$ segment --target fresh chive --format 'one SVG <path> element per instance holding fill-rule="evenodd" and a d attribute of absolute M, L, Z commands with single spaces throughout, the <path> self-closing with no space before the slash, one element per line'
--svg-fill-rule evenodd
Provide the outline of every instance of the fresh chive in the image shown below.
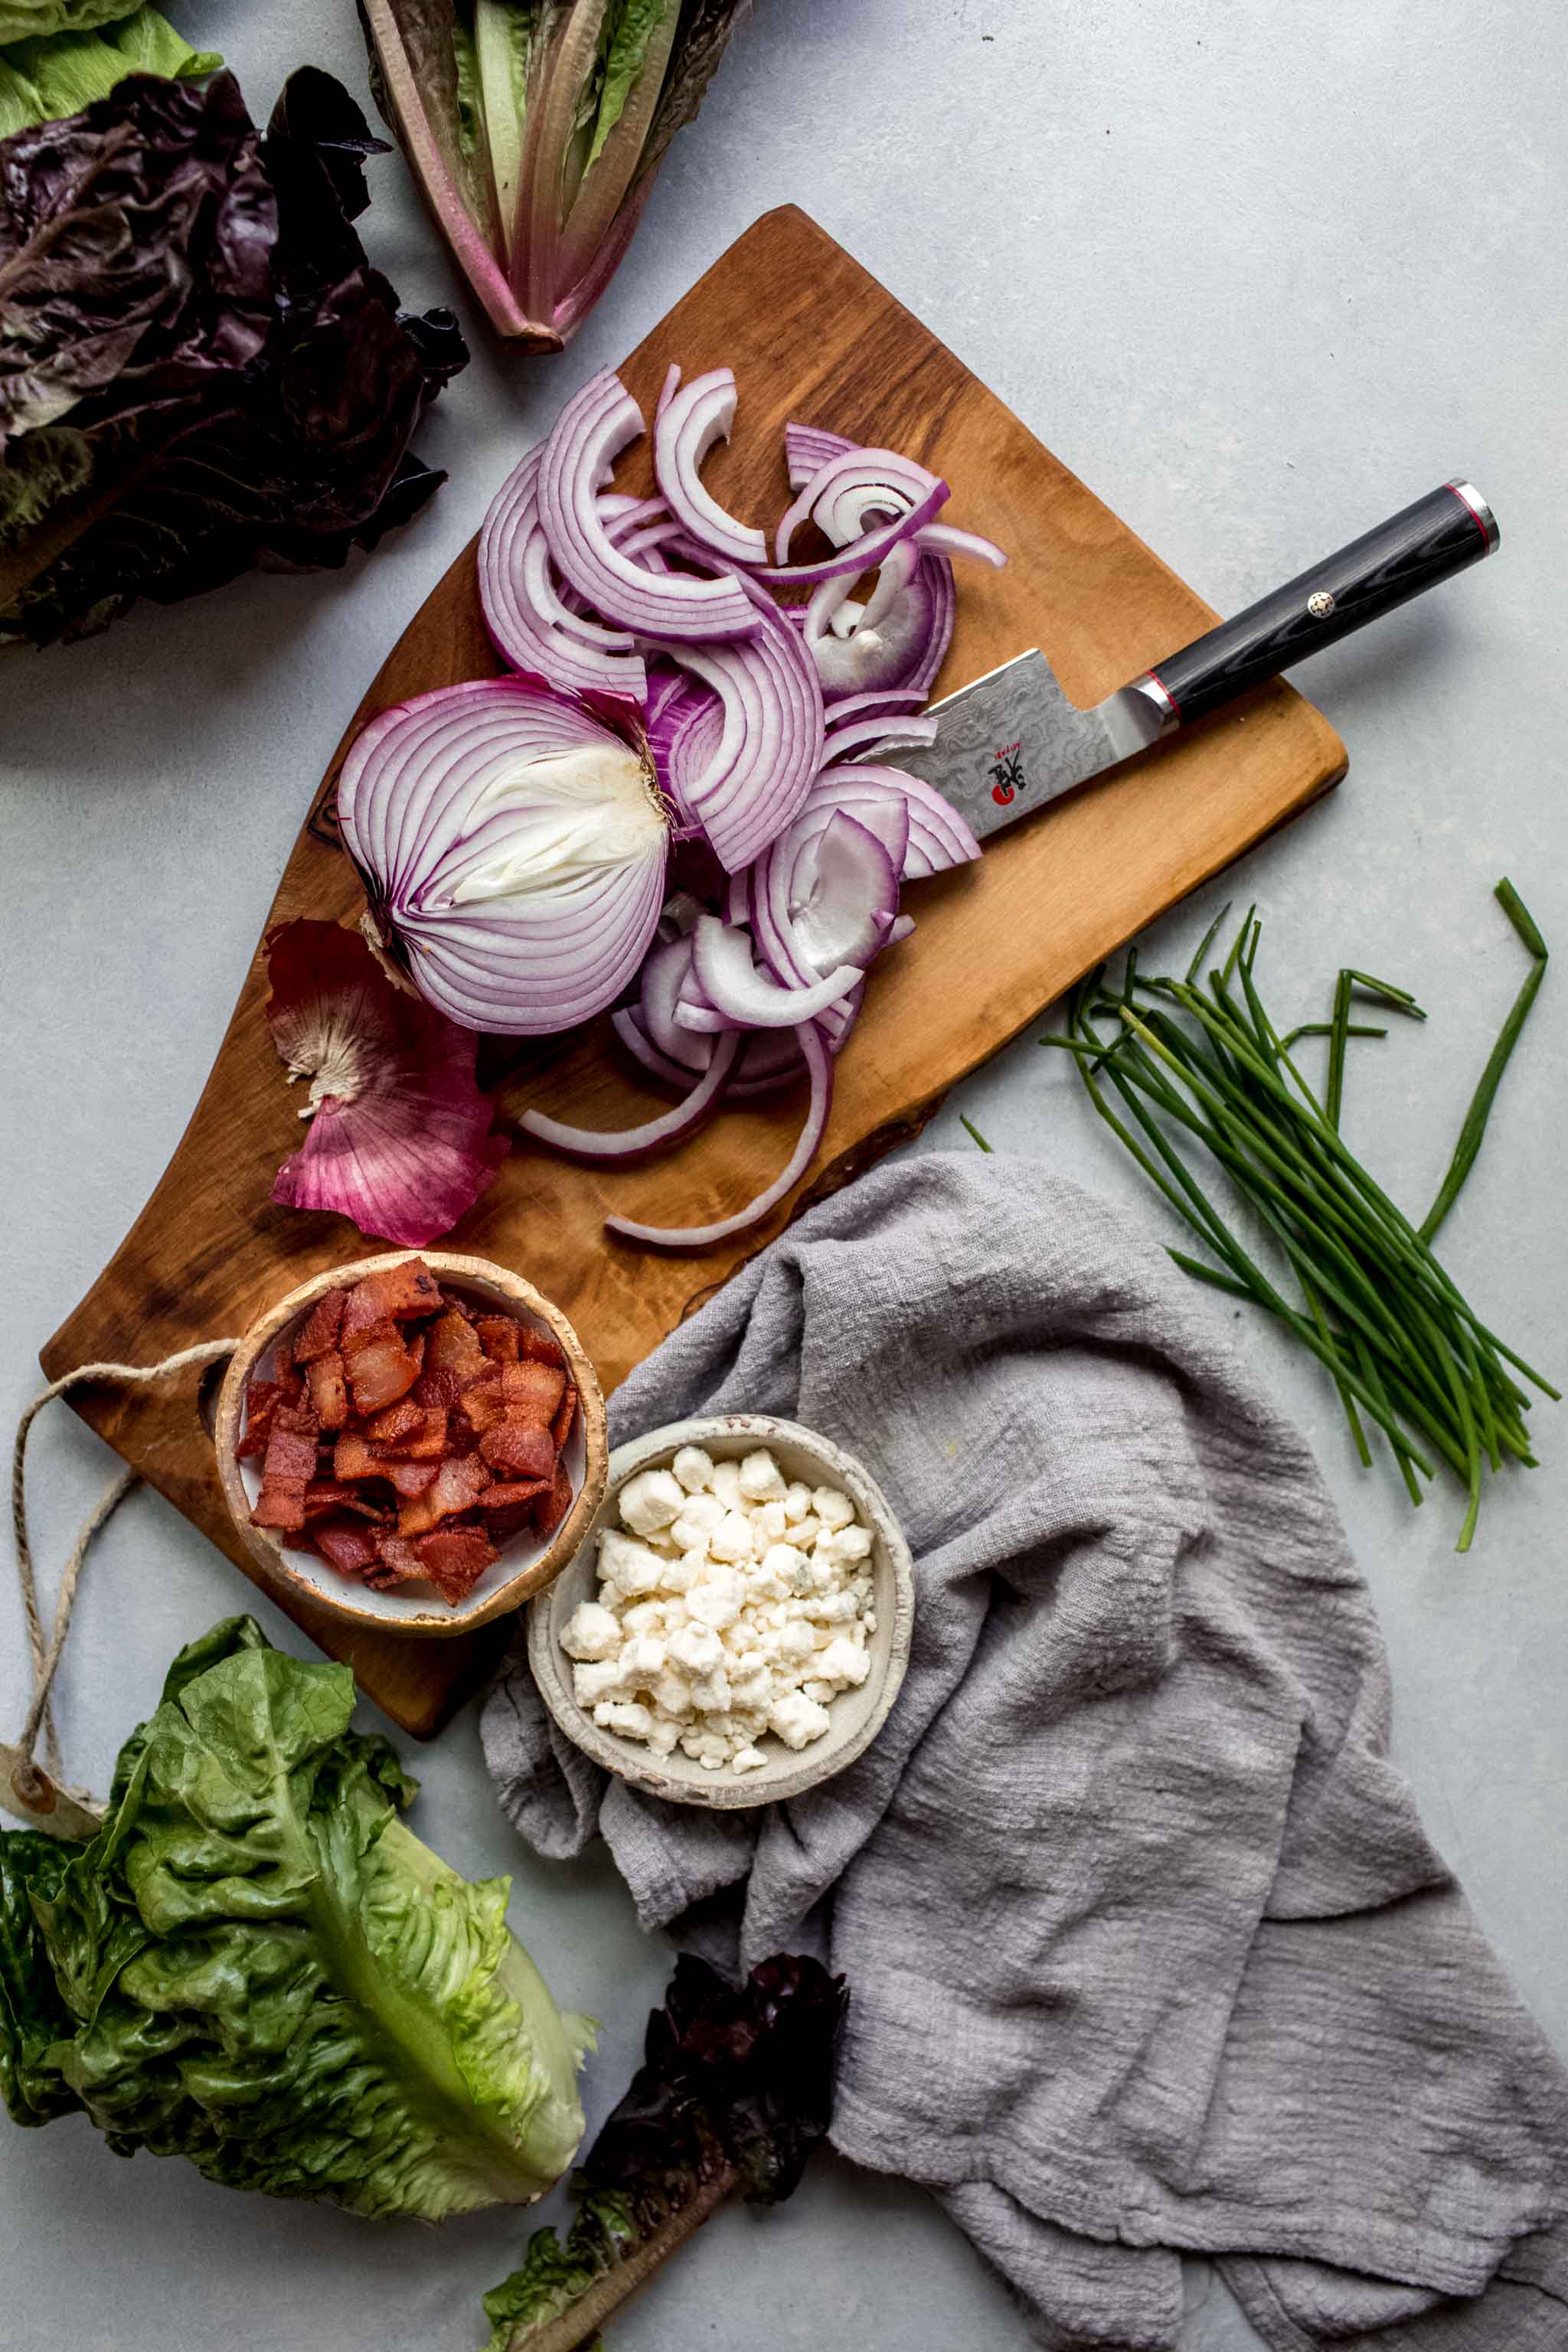
<path fill-rule="evenodd" d="M 960 1113 L 960 1121 L 973 1140 L 983 1152 L 992 1154 L 993 1148 L 967 1116 Z"/>
<path fill-rule="evenodd" d="M 1530 1401 L 1514 1372 L 1552 1398 L 1558 1392 L 1489 1329 L 1431 1251 L 1430 1238 L 1472 1165 L 1496 1088 L 1541 982 L 1547 950 L 1519 896 L 1505 881 L 1497 895 L 1535 961 L 1471 1106 L 1446 1187 L 1427 1225 L 1418 1231 L 1357 1160 L 1339 1132 L 1349 1039 L 1386 1037 L 1386 1030 L 1350 1019 L 1358 994 L 1412 1020 L 1427 1017 L 1408 990 L 1350 966 L 1337 974 L 1331 1018 L 1280 1032 L 1269 1017 L 1254 978 L 1263 927 L 1250 908 L 1217 968 L 1207 962 L 1226 910 L 1210 926 L 1183 979 L 1142 974 L 1131 952 L 1119 987 L 1097 971 L 1072 994 L 1066 1034 L 1040 1040 L 1072 1055 L 1095 1109 L 1215 1263 L 1171 1248 L 1172 1259 L 1193 1278 L 1266 1309 L 1321 1361 L 1334 1381 L 1359 1457 L 1370 1463 L 1373 1428 L 1386 1438 L 1413 1505 L 1424 1500 L 1420 1479 L 1445 1464 L 1467 1491 L 1458 1549 L 1467 1550 L 1475 1534 L 1487 1472 L 1533 1460 L 1522 1417 Z M 1295 1307 L 1242 1244 L 1189 1162 L 1193 1150 L 1205 1151 L 1291 1270 L 1303 1304 Z M 1321 1102 L 1290 1055 L 1304 1036 L 1328 1037 L 1329 1068 Z"/>
<path fill-rule="evenodd" d="M 1500 1082 L 1545 976 L 1549 954 L 1544 940 L 1511 883 L 1504 877 L 1494 893 L 1533 961 L 1493 1048 L 1465 1118 L 1447 1175 L 1419 1230 L 1423 1240 L 1430 1242 L 1447 1219 L 1475 1163 Z"/>

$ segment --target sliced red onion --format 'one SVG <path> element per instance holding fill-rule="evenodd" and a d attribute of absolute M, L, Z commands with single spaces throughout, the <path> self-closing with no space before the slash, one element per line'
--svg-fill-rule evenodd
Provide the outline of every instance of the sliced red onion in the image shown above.
<path fill-rule="evenodd" d="M 790 919 L 795 944 L 814 968 L 824 974 L 849 965 L 864 971 L 887 942 L 899 910 L 899 863 L 871 831 L 841 810 L 836 812 L 798 865 L 790 901 Z"/>
<path fill-rule="evenodd" d="M 845 962 L 804 989 L 784 986 L 754 966 L 750 936 L 711 916 L 700 919 L 693 936 L 692 971 L 707 1004 L 721 1019 L 746 1029 L 797 1027 L 816 1018 L 847 992 L 858 977 L 858 970 Z M 686 1027 L 706 1027 L 709 1024 L 684 1003 L 677 1008 L 676 1023 Z"/>
<path fill-rule="evenodd" d="M 585 625 L 563 605 L 550 572 L 548 551 L 537 509 L 537 484 L 542 453 L 535 449 L 515 468 L 487 512 L 479 540 L 478 568 L 481 605 L 488 631 L 502 656 L 521 673 L 565 692 L 608 695 L 640 703 L 646 691 L 645 667 L 628 635 Z"/>
<path fill-rule="evenodd" d="M 923 701 L 936 677 L 951 639 L 956 605 L 951 569 L 943 558 L 923 556 L 896 604 L 873 630 L 854 626 L 846 637 L 833 634 L 828 612 L 837 610 L 830 593 L 812 600 L 798 624 L 818 675 L 826 702 L 857 697 L 868 690 L 907 688 Z"/>
<path fill-rule="evenodd" d="M 871 517 L 894 518 L 922 503 L 939 481 L 929 470 L 895 452 L 846 445 L 826 457 L 822 466 L 805 481 L 777 529 L 775 546 L 778 563 L 784 564 L 795 530 L 808 515 L 835 544 L 843 547 L 863 534 Z"/>
<path fill-rule="evenodd" d="M 567 1027 L 612 1003 L 636 972 L 655 930 L 664 893 L 668 827 L 642 752 L 579 706 L 512 677 L 456 685 L 394 707 L 365 728 L 352 747 L 338 783 L 338 812 L 346 846 L 364 878 L 375 921 L 399 946 L 420 993 L 461 1025 L 507 1034 L 541 1034 Z"/>
<path fill-rule="evenodd" d="M 1005 568 L 1008 559 L 1005 551 L 982 536 L 944 524 L 935 524 L 923 528 L 918 535 L 918 544 L 926 552 L 940 554 L 948 558 L 965 557 L 978 561 L 994 569 Z"/>
<path fill-rule="evenodd" d="M 766 538 L 759 529 L 738 522 L 708 491 L 700 480 L 700 466 L 716 441 L 729 439 L 737 408 L 734 372 L 725 367 L 691 379 L 661 407 L 655 431 L 655 472 L 668 507 L 699 543 L 725 562 L 742 567 L 766 563 L 768 553 Z"/>
<path fill-rule="evenodd" d="M 612 541 L 621 546 L 631 533 L 647 524 L 668 519 L 669 511 L 663 499 L 658 496 L 639 499 L 615 493 L 602 494 L 597 502 L 598 512 Z"/>
<path fill-rule="evenodd" d="M 656 406 L 656 421 L 662 416 L 678 392 L 681 382 L 682 371 L 679 363 L 671 362 L 668 369 Z"/>
<path fill-rule="evenodd" d="M 911 717 L 898 719 L 868 719 L 835 730 L 830 751 L 835 761 L 854 759 L 872 748 L 892 749 L 928 746 L 938 739 L 938 722 L 932 719 Z"/>
<path fill-rule="evenodd" d="M 678 1024 L 677 1013 L 684 987 L 691 973 L 692 944 L 689 935 L 656 947 L 647 956 L 641 974 L 640 1007 L 643 1027 L 653 1046 L 669 1062 L 691 1069 L 705 1069 L 711 1055 L 711 1038 L 700 1038 Z"/>
<path fill-rule="evenodd" d="M 520 1129 L 533 1139 L 572 1157 L 604 1165 L 624 1166 L 644 1160 L 686 1139 L 704 1124 L 717 1107 L 742 1047 L 738 1033 L 717 1038 L 706 1073 L 678 1105 L 659 1117 L 629 1129 L 605 1131 L 585 1129 L 561 1122 L 541 1112 L 527 1110 L 516 1121 Z"/>
<path fill-rule="evenodd" d="M 805 1121 L 790 1160 L 773 1183 L 742 1210 L 707 1227 L 655 1228 L 616 1216 L 605 1219 L 606 1230 L 626 1239 L 672 1250 L 699 1250 L 722 1243 L 759 1223 L 787 1195 L 814 1160 L 826 1129 L 833 1091 L 833 1057 L 817 1024 L 805 1022 L 797 1032 L 800 1049 L 811 1076 L 811 1097 Z"/>
<path fill-rule="evenodd" d="M 879 527 L 866 530 L 831 556 L 816 562 L 795 565 L 783 563 L 757 568 L 751 576 L 758 582 L 777 586 L 811 585 L 825 580 L 852 576 L 879 565 L 892 550 L 927 526 L 951 496 L 946 483 L 936 481 L 919 501 Z"/>
<path fill-rule="evenodd" d="M 868 822 L 860 804 L 864 794 L 896 793 L 905 802 L 910 825 L 909 845 L 901 877 L 909 881 L 980 859 L 982 847 L 963 818 L 934 786 L 903 771 L 859 761 L 848 766 L 826 769 L 818 779 L 803 821 L 821 807 L 846 807 L 862 822 Z"/>
<path fill-rule="evenodd" d="M 838 699 L 825 709 L 825 724 L 828 733 L 827 750 L 832 754 L 837 730 L 852 719 L 881 713 L 889 715 L 918 712 L 924 698 L 917 690 L 903 688 L 869 691 Z"/>
<path fill-rule="evenodd" d="M 816 672 L 799 637 L 774 615 L 754 606 L 760 625 L 756 635 L 745 646 L 673 644 L 664 650 L 716 692 L 723 705 L 723 725 L 716 746 L 700 768 L 683 762 L 679 789 L 722 866 L 731 873 L 749 864 L 793 821 L 820 766 L 823 745 L 822 698 Z"/>
<path fill-rule="evenodd" d="M 590 380 L 563 408 L 543 448 L 539 476 L 539 512 L 552 556 L 562 573 L 610 625 L 634 630 L 643 637 L 721 642 L 747 638 L 758 630 L 757 609 L 734 580 L 651 573 L 616 548 L 597 510 L 596 498 L 610 478 L 615 459 L 645 429 L 641 411 L 613 372 L 605 371 Z"/>
<path fill-rule="evenodd" d="M 849 453 L 858 446 L 847 437 L 828 430 L 791 421 L 784 427 L 787 477 L 792 489 L 800 490 L 834 458 Z"/>

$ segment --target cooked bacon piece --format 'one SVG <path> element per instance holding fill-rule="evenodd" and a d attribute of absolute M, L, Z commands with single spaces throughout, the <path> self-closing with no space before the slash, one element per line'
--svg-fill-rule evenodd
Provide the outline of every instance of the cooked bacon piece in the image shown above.
<path fill-rule="evenodd" d="M 508 1421 L 524 1425 L 549 1428 L 565 1388 L 565 1374 L 561 1370 L 531 1360 L 500 1368 L 500 1387 Z"/>
<path fill-rule="evenodd" d="M 460 1401 L 460 1410 L 470 1429 L 477 1433 L 499 1425 L 508 1417 L 501 1382 L 502 1366 L 491 1366 L 487 1374 L 467 1384 Z"/>
<path fill-rule="evenodd" d="M 444 1459 L 437 1466 L 436 1478 L 423 1494 L 405 1500 L 398 1512 L 398 1532 L 406 1538 L 423 1534 L 443 1520 L 471 1508 L 491 1476 L 484 1463 L 474 1456 Z"/>
<path fill-rule="evenodd" d="M 236 1450 L 237 1460 L 245 1460 L 265 1452 L 273 1416 L 279 1399 L 278 1383 L 252 1376 L 247 1386 L 245 1430 Z"/>
<path fill-rule="evenodd" d="M 469 1593 L 487 1570 L 500 1555 L 482 1528 L 465 1526 L 426 1534 L 415 1546 L 425 1570 L 449 1604 L 456 1604 Z"/>
<path fill-rule="evenodd" d="M 366 1570 L 374 1565 L 379 1557 L 375 1539 L 369 1529 L 349 1518 L 328 1518 L 312 1528 L 315 1544 L 321 1555 L 343 1576 L 353 1578 L 362 1577 Z"/>
<path fill-rule="evenodd" d="M 426 1416 L 420 1406 L 410 1398 L 406 1398 L 370 1419 L 365 1434 L 374 1443 L 390 1445 L 407 1436 L 424 1430 Z"/>
<path fill-rule="evenodd" d="M 386 1590 L 402 1581 L 421 1579 L 425 1573 L 424 1566 L 411 1542 L 393 1531 L 380 1529 L 375 1538 L 377 1566 L 365 1578 L 366 1583 L 375 1590 Z"/>
<path fill-rule="evenodd" d="M 311 1520 L 331 1513 L 351 1510 L 369 1519 L 390 1523 L 394 1515 L 390 1508 L 374 1499 L 358 1485 L 347 1484 L 332 1478 L 320 1478 L 308 1483 L 305 1491 L 306 1520 Z"/>
<path fill-rule="evenodd" d="M 565 1518 L 571 1507 L 573 1492 L 570 1477 L 563 1464 L 557 1460 L 551 1493 L 534 1505 L 535 1526 L 542 1539 L 551 1537 Z"/>
<path fill-rule="evenodd" d="M 531 1505 L 539 1496 L 548 1491 L 552 1482 L 551 1475 L 517 1480 L 495 1480 L 483 1493 L 479 1506 L 487 1517 L 491 1514 L 521 1506 Z"/>
<path fill-rule="evenodd" d="M 348 1393 L 344 1375 L 343 1359 L 338 1350 L 331 1349 L 310 1361 L 307 1368 L 307 1381 L 311 1404 L 321 1426 L 324 1431 L 342 1428 L 348 1417 Z"/>
<path fill-rule="evenodd" d="M 424 1494 L 435 1482 L 441 1465 L 438 1461 L 389 1461 L 384 1465 L 385 1473 L 397 1495 L 405 1499 Z"/>
<path fill-rule="evenodd" d="M 445 1410 L 456 1403 L 463 1391 L 463 1379 L 456 1370 L 435 1368 L 427 1363 L 411 1393 L 413 1401 L 426 1411 Z"/>
<path fill-rule="evenodd" d="M 376 1412 L 406 1394 L 418 1375 L 418 1367 L 399 1339 L 378 1340 L 362 1348 L 348 1362 L 348 1375 L 355 1407 L 362 1415 Z"/>
<path fill-rule="evenodd" d="M 484 1432 L 479 1440 L 479 1455 L 499 1479 L 547 1479 L 553 1474 L 555 1454 L 547 1430 L 530 1426 L 519 1426 L 509 1422 Z"/>
<path fill-rule="evenodd" d="M 333 1475 L 339 1481 L 353 1482 L 378 1476 L 384 1474 L 384 1465 L 360 1432 L 350 1429 L 338 1437 L 333 1454 Z"/>
<path fill-rule="evenodd" d="M 300 1484 L 300 1487 L 314 1475 L 317 1466 L 318 1431 L 313 1414 L 306 1408 L 280 1403 L 275 1409 L 263 1463 L 262 1486 Z"/>
<path fill-rule="evenodd" d="M 264 1477 L 261 1492 L 250 1514 L 252 1525 L 280 1530 L 296 1530 L 304 1528 L 306 1515 L 306 1480 L 268 1479 Z"/>
<path fill-rule="evenodd" d="M 397 1458 L 413 1461 L 438 1460 L 454 1449 L 448 1443 L 447 1432 L 448 1413 L 444 1410 L 427 1412 L 422 1415 L 422 1427 L 417 1433 L 398 1441 L 395 1450 Z"/>
<path fill-rule="evenodd" d="M 384 1320 L 405 1321 L 431 1315 L 441 1307 L 441 1293 L 436 1279 L 421 1260 L 413 1259 L 363 1277 L 346 1292 L 342 1330 L 344 1351 L 353 1353 L 359 1336 Z"/>
<path fill-rule="evenodd" d="M 580 1403 L 557 1342 L 542 1328 L 442 1289 L 422 1260 L 415 1259 L 325 1292 L 278 1357 L 273 1376 L 248 1382 L 240 1458 L 261 1457 L 261 1490 L 252 1520 L 375 1591 L 425 1581 L 456 1607 L 512 1539 L 552 1533 L 570 1508 L 573 1488 L 557 1454 L 574 1427 Z"/>
<path fill-rule="evenodd" d="M 294 1341 L 291 1352 L 294 1363 L 303 1368 L 339 1346 L 345 1309 L 346 1291 L 339 1287 L 327 1291 L 314 1305 Z"/>
<path fill-rule="evenodd" d="M 515 1363 L 519 1359 L 521 1334 L 517 1321 L 510 1316 L 479 1317 L 476 1323 L 476 1329 L 485 1354 L 495 1363 Z"/>
<path fill-rule="evenodd" d="M 489 1362 L 473 1327 L 461 1313 L 450 1307 L 430 1326 L 426 1360 L 431 1370 L 457 1372 L 461 1386 L 486 1370 Z"/>

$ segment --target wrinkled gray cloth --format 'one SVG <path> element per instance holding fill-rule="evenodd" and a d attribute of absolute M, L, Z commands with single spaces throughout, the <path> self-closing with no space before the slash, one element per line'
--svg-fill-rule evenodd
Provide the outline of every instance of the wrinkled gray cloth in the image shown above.
<path fill-rule="evenodd" d="M 862 1456 L 886 1489 L 917 1557 L 918 1608 L 909 1676 L 882 1736 L 846 1773 L 788 1805 L 729 1815 L 661 1805 L 605 1779 L 552 1729 L 516 1653 L 485 1706 L 483 1744 L 507 1813 L 541 1853 L 567 1857 L 601 1829 L 647 1924 L 711 1939 L 719 1921 L 743 1966 L 782 1947 L 822 1950 L 853 1987 L 832 2138 L 857 2163 L 925 2183 L 1022 2297 L 1037 2341 L 1058 2351 L 1173 2346 L 1181 2326 L 1180 2252 L 1215 2256 L 1262 2338 L 1279 2352 L 1564 2352 L 1568 2340 L 1568 2078 L 1511 1992 L 1388 1759 L 1386 1660 L 1368 1598 L 1308 1448 L 1238 1376 L 1222 1318 L 1141 1228 L 1033 1161 L 933 1154 L 875 1174 L 813 1211 L 636 1370 L 611 1404 L 616 1439 L 689 1413 L 750 1408 L 800 1419 Z"/>

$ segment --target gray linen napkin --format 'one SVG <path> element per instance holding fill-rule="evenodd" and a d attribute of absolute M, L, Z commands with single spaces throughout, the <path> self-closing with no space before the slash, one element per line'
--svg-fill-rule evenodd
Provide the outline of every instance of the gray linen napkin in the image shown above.
<path fill-rule="evenodd" d="M 853 1988 L 832 2138 L 851 2160 L 925 2183 L 1021 2295 L 1038 2342 L 1058 2351 L 1173 2346 L 1181 2325 L 1180 2251 L 1214 2255 L 1257 2329 L 1278 2352 L 1565 2352 L 1568 2321 L 1568 2078 L 1508 1986 L 1387 1757 L 1387 1664 L 1368 1598 L 1307 1446 L 1238 1378 L 1223 1319 L 1140 1227 L 1032 1160 L 931 1155 L 877 1173 L 814 1210 L 642 1364 L 611 1401 L 616 1439 L 693 1412 L 750 1408 L 797 1418 L 863 1456 L 885 1487 L 917 1556 L 918 1608 L 910 1674 L 882 1737 L 843 1775 L 791 1804 L 724 1816 L 658 1804 L 605 1777 L 554 1731 L 515 1652 L 484 1708 L 484 1749 L 509 1817 L 541 1853 L 569 1856 L 602 1830 L 647 1924 L 727 1943 L 744 1967 L 782 1946 L 823 1950 Z"/>

